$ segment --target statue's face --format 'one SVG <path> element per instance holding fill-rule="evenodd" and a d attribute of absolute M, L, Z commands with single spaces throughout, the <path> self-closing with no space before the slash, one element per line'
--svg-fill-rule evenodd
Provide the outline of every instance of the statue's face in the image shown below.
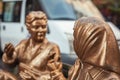
<path fill-rule="evenodd" d="M 31 26 L 29 30 L 30 33 L 32 38 L 34 38 L 32 39 L 38 42 L 42 42 L 45 38 L 45 37 L 47 30 L 46 24 L 44 23 L 45 22 L 41 23 L 41 20 L 35 20 L 31 25 Z"/>

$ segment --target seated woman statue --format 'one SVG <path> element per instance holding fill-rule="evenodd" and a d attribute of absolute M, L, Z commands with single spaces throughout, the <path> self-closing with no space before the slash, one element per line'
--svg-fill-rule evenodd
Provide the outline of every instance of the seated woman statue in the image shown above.
<path fill-rule="evenodd" d="M 2 59 L 4 63 L 8 64 L 10 66 L 14 66 L 18 65 L 19 69 L 18 71 L 19 79 L 22 80 L 51 80 L 55 77 L 53 76 L 57 77 L 57 80 L 61 80 L 62 77 L 60 77 L 61 75 L 63 76 L 61 71 L 62 69 L 62 64 L 60 60 L 60 51 L 58 46 L 54 43 L 48 41 L 45 36 L 47 31 L 47 26 L 46 28 L 47 23 L 47 19 L 46 14 L 40 11 L 33 11 L 29 13 L 26 18 L 26 23 L 27 29 L 31 35 L 29 39 L 22 40 L 19 44 L 15 47 L 10 43 L 6 45 Z M 57 71 L 58 72 L 60 72 L 60 74 L 52 74 Z"/>
<path fill-rule="evenodd" d="M 78 57 L 78 58 L 75 62 L 75 63 L 71 68 L 69 71 L 68 75 L 68 79 L 66 80 L 120 80 L 120 55 L 117 43 L 114 35 L 111 29 L 108 24 L 101 20 L 95 17 L 85 17 L 78 19 L 75 23 L 74 27 L 74 31 L 73 36 L 74 34 L 74 39 L 73 46 L 74 44 L 74 49 Z M 61 79 L 64 80 L 66 79 Z"/>
<path fill-rule="evenodd" d="M 78 58 L 75 63 L 69 71 L 69 76 L 68 80 L 120 80 L 120 54 L 118 46 L 114 35 L 111 29 L 108 24 L 101 20 L 95 17 L 84 17 L 79 19 L 75 22 L 74 29 L 74 40 L 73 45 L 74 43 L 74 49 L 78 57 Z"/>

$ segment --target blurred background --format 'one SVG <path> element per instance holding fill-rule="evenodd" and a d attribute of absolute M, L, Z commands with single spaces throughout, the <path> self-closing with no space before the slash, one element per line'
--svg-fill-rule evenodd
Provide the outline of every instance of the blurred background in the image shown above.
<path fill-rule="evenodd" d="M 100 11 L 106 20 L 113 22 L 120 30 L 120 0 L 92 0 L 93 2 Z"/>
<path fill-rule="evenodd" d="M 29 12 L 34 10 L 36 11 L 40 10 L 46 13 L 46 14 L 48 18 L 48 23 L 47 27 L 48 27 L 47 37 L 49 40 L 58 44 L 60 48 L 62 56 L 62 60 L 64 63 L 73 64 L 74 64 L 74 62 L 77 57 L 74 51 L 73 44 L 73 28 L 75 20 L 81 17 L 86 16 L 95 16 L 100 18 L 104 20 L 109 24 L 113 31 L 116 37 L 119 47 L 120 47 L 120 4 L 120 0 L 0 0 L 0 56 L 2 56 L 2 53 L 4 49 L 4 46 L 5 44 L 10 42 L 14 44 L 15 45 L 19 43 L 21 39 L 27 38 L 30 36 L 25 27 L 25 17 Z"/>

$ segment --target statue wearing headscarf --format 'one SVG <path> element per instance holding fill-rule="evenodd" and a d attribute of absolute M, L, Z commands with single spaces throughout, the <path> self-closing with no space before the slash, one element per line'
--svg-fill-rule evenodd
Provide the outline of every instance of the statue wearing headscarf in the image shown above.
<path fill-rule="evenodd" d="M 74 31 L 74 48 L 76 53 L 78 57 L 78 58 L 75 63 L 72 67 L 69 72 L 69 76 L 68 80 L 120 80 L 120 55 L 117 43 L 114 35 L 111 29 L 108 24 L 101 20 L 97 18 L 93 17 L 84 17 L 80 19 L 79 19 L 75 22 Z"/>

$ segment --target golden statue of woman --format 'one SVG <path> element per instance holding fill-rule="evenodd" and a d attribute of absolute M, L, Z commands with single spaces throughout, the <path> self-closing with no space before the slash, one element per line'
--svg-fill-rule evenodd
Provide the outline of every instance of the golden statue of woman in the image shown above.
<path fill-rule="evenodd" d="M 118 46 L 114 35 L 111 29 L 108 24 L 101 20 L 97 18 L 93 17 L 84 17 L 79 19 L 75 22 L 74 29 L 74 34 L 73 32 L 74 38 L 74 49 L 78 57 L 78 58 L 75 63 L 72 67 L 69 72 L 69 75 L 68 80 L 120 80 L 120 54 Z"/>

